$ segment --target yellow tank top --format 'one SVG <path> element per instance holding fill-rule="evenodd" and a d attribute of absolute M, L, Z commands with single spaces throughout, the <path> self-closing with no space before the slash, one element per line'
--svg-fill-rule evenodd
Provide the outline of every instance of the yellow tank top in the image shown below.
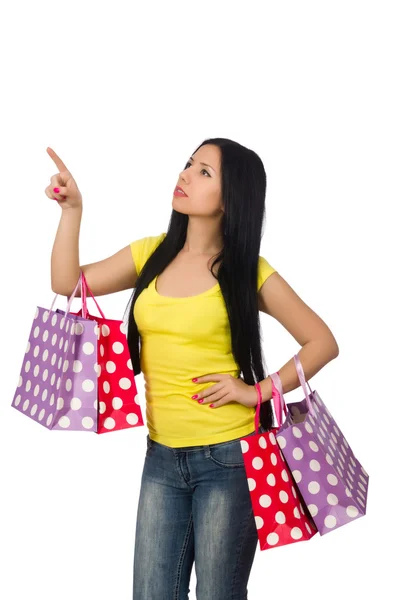
<path fill-rule="evenodd" d="M 202 405 L 191 399 L 192 395 L 215 384 L 211 382 L 200 384 L 193 383 L 192 378 L 214 373 L 224 373 L 237 377 L 241 374 L 232 354 L 230 328 L 226 308 L 218 282 L 210 289 L 198 295 L 182 298 L 172 298 L 159 295 L 156 289 L 157 276 L 139 296 L 134 307 L 134 315 L 141 338 L 141 368 L 145 382 L 146 418 L 150 439 L 174 448 L 218 443 L 245 436 L 254 430 L 255 409 L 233 402 L 215 409 L 209 408 L 209 404 Z M 167 234 L 163 233 L 157 236 L 146 237 L 135 241 L 130 244 L 133 259 L 139 276 L 146 261 Z M 275 269 L 260 255 L 258 266 L 258 290 Z"/>

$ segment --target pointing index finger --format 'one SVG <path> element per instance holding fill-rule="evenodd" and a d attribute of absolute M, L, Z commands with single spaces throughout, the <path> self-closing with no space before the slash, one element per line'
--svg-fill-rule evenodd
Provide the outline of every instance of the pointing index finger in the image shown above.
<path fill-rule="evenodd" d="M 64 163 L 61 159 L 52 148 L 48 147 L 47 151 L 50 156 L 55 163 L 59 171 L 60 172 L 65 171 L 70 172 Z"/>

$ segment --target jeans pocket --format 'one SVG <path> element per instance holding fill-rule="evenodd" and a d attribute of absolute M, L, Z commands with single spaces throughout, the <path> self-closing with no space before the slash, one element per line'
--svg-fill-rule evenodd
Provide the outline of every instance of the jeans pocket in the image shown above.
<path fill-rule="evenodd" d="M 209 445 L 210 453 L 210 459 L 216 464 L 221 467 L 230 468 L 240 468 L 245 466 L 240 440 L 240 438 L 229 442 L 224 442 L 217 444 Z M 262 425 L 258 429 L 258 434 L 263 433 L 264 429 Z M 251 432 L 253 433 L 243 436 L 243 438 L 255 435 L 256 431 Z"/>
<path fill-rule="evenodd" d="M 213 463 L 224 468 L 239 468 L 244 467 L 244 460 L 241 447 L 240 439 L 234 440 L 233 441 L 210 445 L 209 447 L 210 451 L 209 457 Z"/>

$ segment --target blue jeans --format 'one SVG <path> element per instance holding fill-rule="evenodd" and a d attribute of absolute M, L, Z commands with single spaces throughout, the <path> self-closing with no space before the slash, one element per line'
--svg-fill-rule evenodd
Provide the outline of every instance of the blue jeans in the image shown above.
<path fill-rule="evenodd" d="M 133 600 L 188 600 L 190 576 L 194 560 L 197 581 L 196 600 L 247 600 L 247 585 L 258 541 L 257 533 L 239 438 L 231 441 L 209 445 L 172 448 L 151 440 L 148 434 L 146 455 L 142 476 L 136 526 L 133 577 Z M 259 432 L 266 431 L 261 426 Z"/>

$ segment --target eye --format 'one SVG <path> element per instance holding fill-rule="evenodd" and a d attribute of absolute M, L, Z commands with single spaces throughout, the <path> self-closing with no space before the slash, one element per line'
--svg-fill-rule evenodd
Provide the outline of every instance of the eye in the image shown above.
<path fill-rule="evenodd" d="M 204 171 L 204 173 L 205 171 L 210 178 L 211 176 L 207 170 L 203 168 L 200 172 Z M 191 163 L 188 161 L 185 166 L 185 170 L 188 165 L 191 166 Z"/>

